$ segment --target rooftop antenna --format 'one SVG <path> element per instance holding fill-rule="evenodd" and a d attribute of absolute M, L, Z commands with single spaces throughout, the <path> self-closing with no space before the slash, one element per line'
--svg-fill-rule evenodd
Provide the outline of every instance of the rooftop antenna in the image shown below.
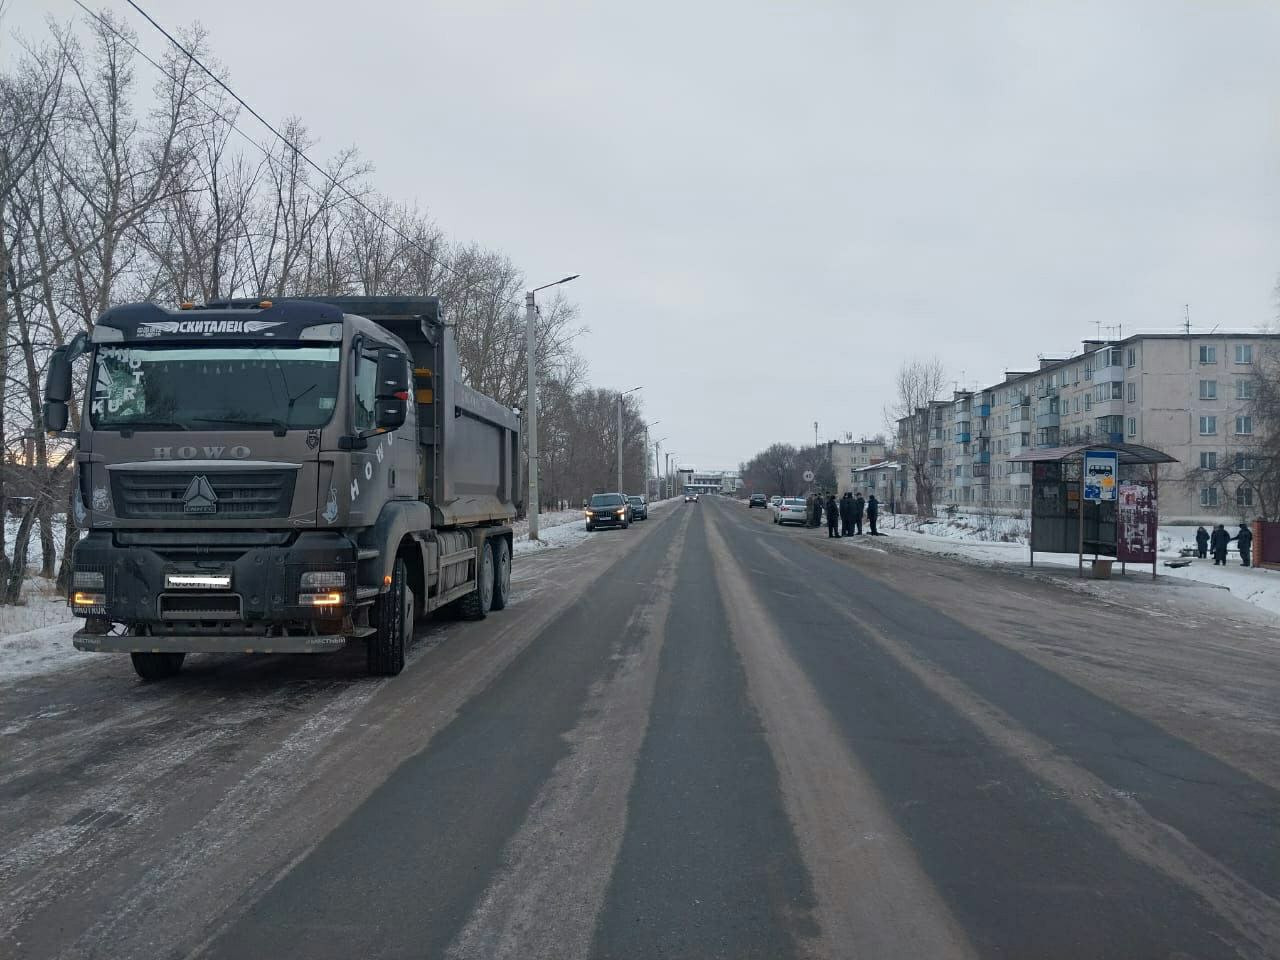
<path fill-rule="evenodd" d="M 1094 321 L 1096 330 L 1096 339 L 1101 340 L 1102 336 L 1101 329 L 1102 331 L 1102 321 L 1098 319 Z"/>
<path fill-rule="evenodd" d="M 1191 324 L 1189 312 L 1189 304 L 1184 304 L 1184 331 L 1186 335 L 1190 336 L 1191 332 Z"/>

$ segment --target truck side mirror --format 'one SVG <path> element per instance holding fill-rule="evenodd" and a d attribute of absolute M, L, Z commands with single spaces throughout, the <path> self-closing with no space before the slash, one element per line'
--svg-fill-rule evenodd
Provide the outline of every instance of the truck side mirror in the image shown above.
<path fill-rule="evenodd" d="M 408 370 L 405 355 L 398 350 L 384 349 L 379 352 L 377 374 L 378 383 L 375 401 L 375 425 L 382 430 L 395 430 L 404 424 L 407 415 L 408 387 Z"/>
<path fill-rule="evenodd" d="M 67 354 L 66 348 L 58 348 L 52 354 L 46 378 L 45 397 L 42 414 L 46 431 L 56 432 L 65 430 L 69 419 L 68 403 L 72 390 L 72 366 Z"/>

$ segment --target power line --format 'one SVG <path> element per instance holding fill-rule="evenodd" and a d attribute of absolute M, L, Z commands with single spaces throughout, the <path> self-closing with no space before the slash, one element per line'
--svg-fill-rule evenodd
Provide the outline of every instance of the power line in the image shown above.
<path fill-rule="evenodd" d="M 478 281 L 467 281 L 467 276 L 436 255 L 390 222 L 308 156 L 306 152 L 279 131 L 142 8 L 132 0 L 125 1 L 144 18 L 208 77 L 308 165 L 351 201 L 408 245 L 415 248 L 431 262 L 465 283 L 464 290 L 479 289 L 500 301 L 518 307 L 520 303 L 494 290 L 480 287 Z M 72 0 L 86 13 L 108 29 L 154 67 L 171 80 L 177 79 L 120 32 L 115 26 L 98 14 L 92 11 L 80 0 Z M 270 158 L 270 152 L 236 125 L 234 121 L 218 112 L 214 107 L 196 98 L 242 137 Z"/>

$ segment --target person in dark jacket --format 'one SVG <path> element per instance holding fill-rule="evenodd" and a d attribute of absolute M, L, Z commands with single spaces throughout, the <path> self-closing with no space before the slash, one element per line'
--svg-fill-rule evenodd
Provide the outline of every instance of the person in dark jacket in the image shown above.
<path fill-rule="evenodd" d="M 850 536 L 852 533 L 852 518 L 853 498 L 851 492 L 846 491 L 839 500 L 839 510 L 842 536 Z"/>
<path fill-rule="evenodd" d="M 1236 536 L 1229 538 L 1237 542 L 1239 552 L 1242 566 L 1249 567 L 1251 564 L 1251 545 L 1253 537 L 1252 533 L 1247 524 L 1242 522 Z"/>
<path fill-rule="evenodd" d="M 1231 538 L 1222 524 L 1216 525 L 1210 538 L 1210 549 L 1213 556 L 1214 565 L 1225 565 L 1228 547 Z"/>
<path fill-rule="evenodd" d="M 879 502 L 873 492 L 866 501 L 866 513 L 869 525 L 869 533 L 873 536 L 878 535 L 877 525 L 877 521 L 879 509 Z"/>
<path fill-rule="evenodd" d="M 838 538 L 841 536 L 839 526 L 839 508 L 834 494 L 830 494 L 825 503 L 827 524 L 829 538 Z"/>
<path fill-rule="evenodd" d="M 1207 550 L 1210 538 L 1208 531 L 1201 525 L 1197 530 L 1195 536 L 1198 558 L 1203 559 L 1207 557 Z"/>
<path fill-rule="evenodd" d="M 865 508 L 865 502 L 860 492 L 854 496 L 853 503 L 852 524 L 854 532 L 858 535 L 863 534 L 863 519 Z"/>
<path fill-rule="evenodd" d="M 814 494 L 810 496 L 810 509 L 808 526 L 813 527 L 817 527 L 821 524 L 822 510 L 822 500 L 819 494 Z"/>

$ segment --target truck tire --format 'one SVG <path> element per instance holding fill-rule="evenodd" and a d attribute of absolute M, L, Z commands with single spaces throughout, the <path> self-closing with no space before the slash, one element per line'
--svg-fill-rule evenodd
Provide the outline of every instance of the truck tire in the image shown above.
<path fill-rule="evenodd" d="M 135 671 L 140 678 L 146 681 L 156 681 L 172 677 L 180 671 L 185 658 L 185 652 L 132 652 L 131 659 Z"/>
<path fill-rule="evenodd" d="M 507 605 L 510 594 L 511 571 L 512 561 L 509 547 L 505 538 L 500 537 L 493 540 L 491 544 L 494 554 L 494 584 L 491 610 L 503 610 Z"/>
<path fill-rule="evenodd" d="M 414 618 L 413 595 L 407 584 L 407 567 L 403 558 L 396 558 L 390 587 L 376 600 L 377 630 L 367 641 L 367 670 L 371 675 L 386 676 L 398 675 L 404 668 L 407 649 L 411 641 Z"/>
<path fill-rule="evenodd" d="M 464 596 L 458 601 L 460 615 L 466 620 L 480 620 L 485 618 L 491 609 L 494 590 L 494 569 L 493 554 L 487 542 L 480 551 L 478 561 L 477 584 L 476 589 Z"/>

